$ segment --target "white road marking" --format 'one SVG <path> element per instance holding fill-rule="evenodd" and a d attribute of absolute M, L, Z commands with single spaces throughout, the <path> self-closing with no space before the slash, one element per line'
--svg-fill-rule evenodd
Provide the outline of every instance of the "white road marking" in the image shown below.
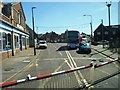
<path fill-rule="evenodd" d="M 75 68 L 77 67 L 76 63 L 71 55 L 69 51 L 66 51 L 67 54 L 68 52 L 69 57 L 70 57 L 72 62 L 74 63 L 71 63 L 75 65 L 75 67 L 73 65 L 73 68 Z M 87 86 L 88 84 L 88 83 L 84 77 L 83 76 L 81 72 L 79 70 L 78 72 L 80 75 L 83 81 Z M 80 81 L 80 80 L 79 79 L 79 81 Z"/>
<path fill-rule="evenodd" d="M 62 53 L 60 52 L 59 53 L 62 57 Z"/>
<path fill-rule="evenodd" d="M 30 60 L 23 60 L 23 62 L 30 62 Z"/>

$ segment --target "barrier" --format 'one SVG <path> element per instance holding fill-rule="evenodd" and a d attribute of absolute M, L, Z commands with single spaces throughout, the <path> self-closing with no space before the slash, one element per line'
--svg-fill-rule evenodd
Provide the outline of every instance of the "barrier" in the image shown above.
<path fill-rule="evenodd" d="M 36 82 L 40 83 L 39 84 L 39 87 L 42 88 L 69 88 L 67 87 L 74 88 L 72 87 L 76 88 L 79 87 L 83 88 L 85 87 L 89 87 L 94 84 L 95 84 L 94 78 L 95 77 L 91 75 L 94 75 L 94 69 L 99 67 L 115 62 L 120 60 L 116 59 L 111 61 L 100 63 L 102 64 L 97 64 L 93 63 L 93 62 L 87 65 L 71 69 L 61 71 L 57 72 L 51 73 L 40 75 L 33 77 L 30 76 L 32 75 L 27 75 L 27 78 L 18 80 L 11 81 L 9 82 L 5 82 L 1 84 L 0 83 L 0 88 L 7 88 L 5 87 L 12 88 L 22 88 L 24 85 L 24 87 L 28 87 L 28 85 L 30 89 L 31 84 L 29 84 L 33 81 L 32 85 L 33 84 L 35 84 L 35 88 L 36 86 Z M 89 68 L 92 67 L 93 69 L 92 73 L 90 73 L 90 80 L 91 82 L 90 83 L 92 84 L 88 85 L 83 85 L 81 82 L 81 85 L 79 85 L 77 80 L 75 79 L 80 77 L 75 77 L 74 71 L 75 72 L 77 72 L 79 70 L 84 70 L 88 68 Z M 40 81 L 35 81 L 38 80 Z M 32 86 L 31 88 L 33 88 Z"/>
<path fill-rule="evenodd" d="M 90 65 L 87 65 L 75 68 L 61 71 L 53 73 L 46 74 L 42 75 L 37 75 L 39 76 L 31 77 L 29 74 L 26 79 L 16 80 L 9 82 L 5 82 L 1 84 L 0 83 L 0 88 L 8 87 L 9 86 L 16 85 L 20 83 L 28 82 L 29 81 L 42 79 L 51 77 L 62 74 L 73 72 L 79 70 L 85 69 L 93 66 L 91 65 L 93 64 L 88 64 Z"/>

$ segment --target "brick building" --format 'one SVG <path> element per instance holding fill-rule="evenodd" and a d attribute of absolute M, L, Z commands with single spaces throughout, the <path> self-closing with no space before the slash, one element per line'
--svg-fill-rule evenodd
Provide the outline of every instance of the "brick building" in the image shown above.
<path fill-rule="evenodd" d="M 96 28 L 96 30 L 94 32 L 94 41 L 98 42 L 99 41 L 105 40 L 109 41 L 109 46 L 112 47 L 118 47 L 118 44 L 120 40 L 120 28 L 119 30 L 120 25 L 117 25 L 105 26 L 101 24 Z"/>
<path fill-rule="evenodd" d="M 1 37 L 0 42 L 0 56 L 3 56 L 0 59 L 1 60 L 10 56 L 14 56 L 15 54 L 21 50 L 22 51 L 23 49 L 27 49 L 29 46 L 29 31 L 26 30 L 26 20 L 24 12 L 22 8 L 22 6 L 21 2 L 9 3 L 5 3 L 5 4 L 1 2 L 2 3 L 0 3 L 2 7 L 0 7 L 1 11 L 2 10 L 0 14 L 1 17 L 0 22 L 0 39 Z"/>

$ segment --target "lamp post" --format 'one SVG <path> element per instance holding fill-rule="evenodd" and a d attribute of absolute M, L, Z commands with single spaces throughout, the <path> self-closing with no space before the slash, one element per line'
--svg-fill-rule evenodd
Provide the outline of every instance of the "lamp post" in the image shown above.
<path fill-rule="evenodd" d="M 110 3 L 106 2 L 106 6 L 108 7 L 108 14 L 109 16 L 108 15 L 109 19 L 109 27 L 110 25 L 110 7 L 112 3 L 110 0 Z"/>
<path fill-rule="evenodd" d="M 89 16 L 91 19 L 90 25 L 91 31 L 91 42 L 92 40 L 92 35 L 93 37 L 92 32 L 92 15 L 82 15 L 85 16 Z"/>
<path fill-rule="evenodd" d="M 33 9 L 37 8 L 36 7 L 32 7 L 32 18 L 33 30 L 33 37 L 34 49 L 34 55 L 36 55 L 35 42 L 35 38 L 34 25 L 34 18 Z"/>

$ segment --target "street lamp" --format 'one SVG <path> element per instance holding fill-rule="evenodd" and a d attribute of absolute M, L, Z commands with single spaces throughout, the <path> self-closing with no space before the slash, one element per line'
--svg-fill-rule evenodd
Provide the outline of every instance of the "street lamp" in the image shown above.
<path fill-rule="evenodd" d="M 109 19 L 109 27 L 110 25 L 110 7 L 112 3 L 111 1 L 109 2 L 110 3 L 106 2 L 106 6 L 108 7 L 108 11 Z"/>
<path fill-rule="evenodd" d="M 92 15 L 82 15 L 85 16 L 90 16 L 91 18 L 90 26 L 91 28 L 91 42 L 92 40 L 92 35 L 93 37 L 92 32 Z"/>
<path fill-rule="evenodd" d="M 36 55 L 35 42 L 35 38 L 34 25 L 34 18 L 33 9 L 37 8 L 36 7 L 32 7 L 32 18 L 33 30 L 33 37 L 34 49 L 34 55 Z"/>

